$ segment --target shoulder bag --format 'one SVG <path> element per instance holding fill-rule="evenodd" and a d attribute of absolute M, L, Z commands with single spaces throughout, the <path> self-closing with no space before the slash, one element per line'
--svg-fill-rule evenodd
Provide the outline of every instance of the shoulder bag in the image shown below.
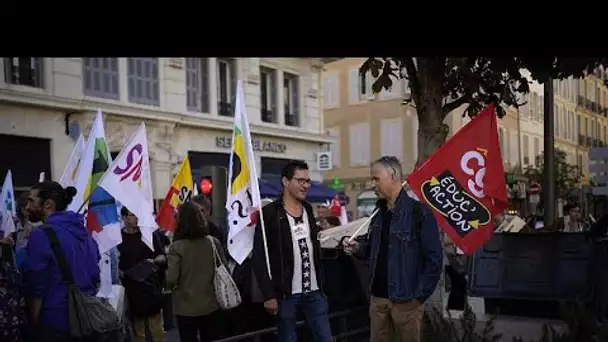
<path fill-rule="evenodd" d="M 115 310 L 106 299 L 92 296 L 82 293 L 78 286 L 74 283 L 73 276 L 68 263 L 62 250 L 55 231 L 51 227 L 47 226 L 42 229 L 46 234 L 50 242 L 51 248 L 56 258 L 64 280 L 68 285 L 68 292 L 69 330 L 70 336 L 74 338 L 85 339 L 88 341 L 107 341 L 116 340 L 116 336 L 120 334 L 122 330 L 122 325 Z"/>
<path fill-rule="evenodd" d="M 214 277 L 214 286 L 216 298 L 221 309 L 228 310 L 237 307 L 241 302 L 241 296 L 238 288 L 232 277 L 223 262 L 217 250 L 215 239 L 208 235 L 207 238 L 210 242 L 213 249 L 213 255 L 215 272 Z"/>

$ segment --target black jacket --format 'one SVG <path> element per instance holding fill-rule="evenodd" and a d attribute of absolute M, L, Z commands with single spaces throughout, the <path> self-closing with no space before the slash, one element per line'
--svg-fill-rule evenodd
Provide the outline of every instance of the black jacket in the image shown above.
<path fill-rule="evenodd" d="M 268 250 L 272 275 L 271 281 L 267 269 L 265 253 L 260 222 L 256 227 L 254 240 L 253 261 L 254 272 L 265 300 L 274 299 L 281 299 L 292 292 L 292 282 L 294 267 L 293 247 L 291 231 L 283 204 L 282 195 L 276 200 L 263 207 L 263 213 Z M 321 248 L 318 236 L 319 228 L 316 223 L 312 207 L 308 202 L 302 202 L 307 214 L 313 248 L 313 252 L 317 283 L 322 292 L 323 276 L 321 261 Z"/>

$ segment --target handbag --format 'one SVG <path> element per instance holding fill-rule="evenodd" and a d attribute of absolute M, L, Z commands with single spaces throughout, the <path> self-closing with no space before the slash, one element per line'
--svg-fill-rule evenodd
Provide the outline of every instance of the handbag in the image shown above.
<path fill-rule="evenodd" d="M 242 299 L 238 288 L 232 277 L 223 262 L 217 250 L 214 239 L 210 236 L 206 236 L 212 246 L 215 271 L 214 278 L 214 288 L 217 301 L 221 309 L 226 310 L 232 309 L 240 305 Z"/>
<path fill-rule="evenodd" d="M 46 234 L 63 276 L 63 280 L 68 283 L 68 302 L 69 332 L 71 337 L 91 341 L 115 341 L 117 336 L 121 333 L 123 328 L 117 313 L 108 301 L 104 298 L 100 298 L 84 294 L 74 282 L 72 273 L 68 263 L 62 250 L 55 231 L 47 225 L 43 230 Z"/>

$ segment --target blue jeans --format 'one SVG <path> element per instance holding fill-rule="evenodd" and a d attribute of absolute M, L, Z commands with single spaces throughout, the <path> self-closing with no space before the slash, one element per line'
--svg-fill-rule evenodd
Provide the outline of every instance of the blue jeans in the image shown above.
<path fill-rule="evenodd" d="M 328 316 L 328 307 L 326 299 L 320 291 L 316 291 L 303 294 L 289 295 L 279 301 L 279 308 L 277 318 L 279 341 L 284 342 L 297 342 L 297 316 L 298 310 L 302 310 L 306 323 L 309 327 L 312 333 L 314 342 L 332 342 L 332 336 Z"/>

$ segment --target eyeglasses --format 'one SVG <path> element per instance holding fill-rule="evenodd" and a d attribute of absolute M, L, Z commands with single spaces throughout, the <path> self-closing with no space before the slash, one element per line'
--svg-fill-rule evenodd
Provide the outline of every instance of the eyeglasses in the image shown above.
<path fill-rule="evenodd" d="M 300 186 L 307 185 L 311 185 L 312 181 L 311 179 L 303 178 L 293 178 Z"/>

